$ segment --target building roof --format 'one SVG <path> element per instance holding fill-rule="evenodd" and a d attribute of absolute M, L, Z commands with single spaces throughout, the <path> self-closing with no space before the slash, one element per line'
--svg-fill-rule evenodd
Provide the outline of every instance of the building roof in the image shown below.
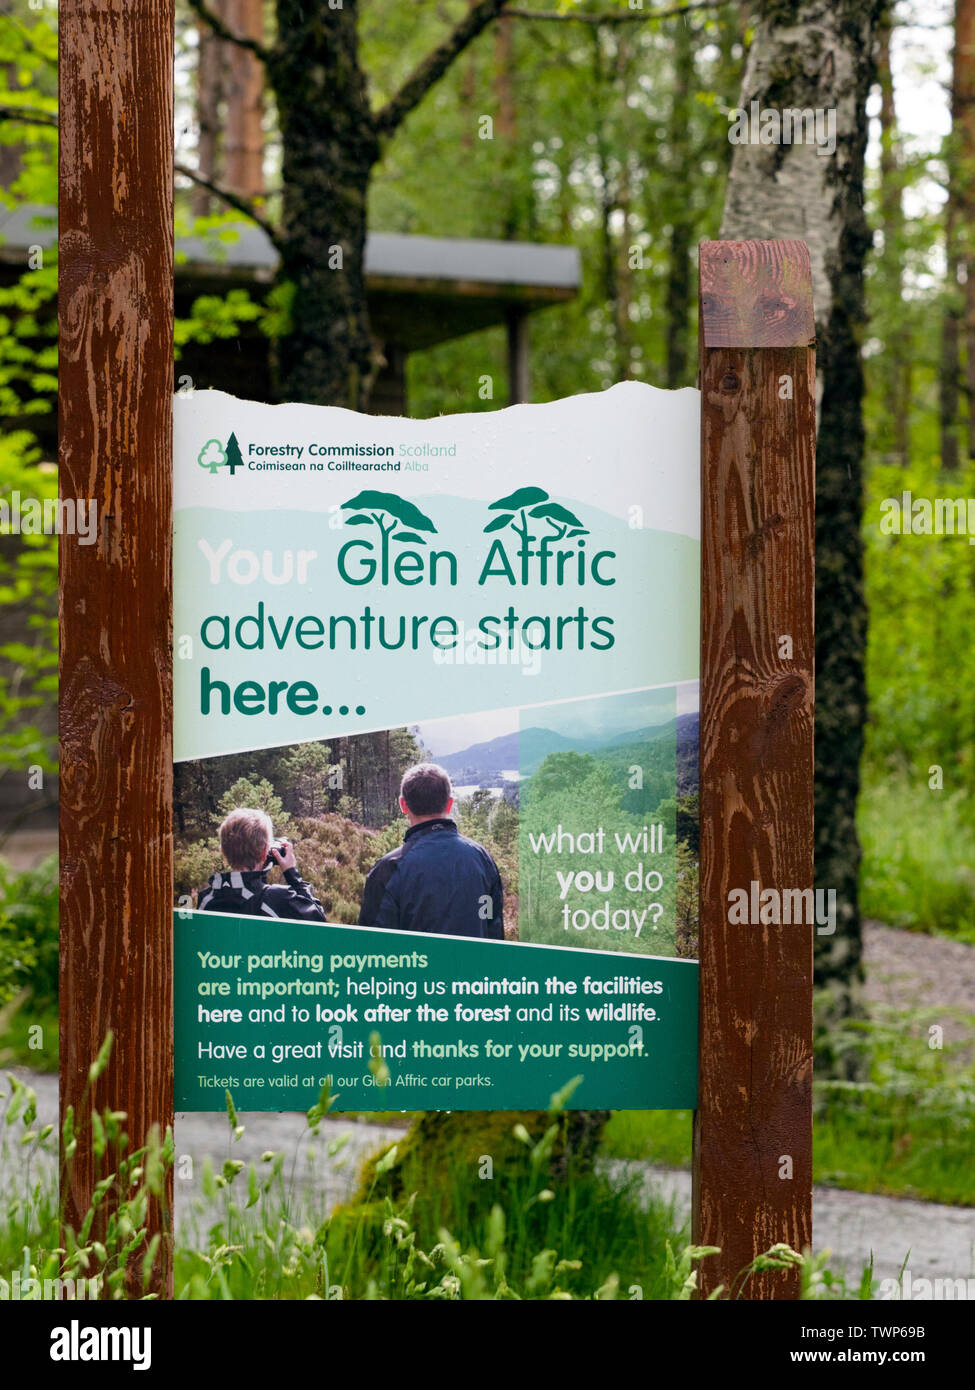
<path fill-rule="evenodd" d="M 387 340 L 409 351 L 506 321 L 514 313 L 523 313 L 575 297 L 581 280 L 579 248 L 564 245 L 406 235 L 374 232 L 367 236 L 365 255 L 366 287 L 374 329 Z M 176 237 L 177 300 L 239 286 L 255 287 L 272 281 L 278 256 L 265 232 L 251 223 L 235 224 L 232 235 Z M 52 246 L 56 237 L 54 207 L 21 207 L 10 210 L 0 208 L 0 263 L 23 264 L 29 245 Z"/>

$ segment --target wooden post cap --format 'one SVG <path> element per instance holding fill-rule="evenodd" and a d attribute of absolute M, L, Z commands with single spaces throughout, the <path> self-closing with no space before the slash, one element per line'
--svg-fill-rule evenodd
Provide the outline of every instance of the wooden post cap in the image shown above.
<path fill-rule="evenodd" d="M 699 250 L 700 298 L 700 336 L 705 348 L 781 348 L 813 346 L 815 333 L 810 256 L 807 244 L 800 240 L 751 240 L 747 241 L 701 241 Z"/>

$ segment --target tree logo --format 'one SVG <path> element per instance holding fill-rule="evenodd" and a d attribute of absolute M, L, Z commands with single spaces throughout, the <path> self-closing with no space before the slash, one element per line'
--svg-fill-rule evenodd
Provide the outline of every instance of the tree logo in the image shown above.
<path fill-rule="evenodd" d="M 484 527 L 485 534 L 498 531 L 509 525 L 519 536 L 524 548 L 539 537 L 531 533 L 529 518 L 546 521 L 552 530 L 543 534 L 542 541 L 559 541 L 565 538 L 589 534 L 580 519 L 565 507 L 550 501 L 548 492 L 536 487 L 525 487 L 489 505 L 489 510 L 500 510 L 502 514 L 495 518 Z"/>
<path fill-rule="evenodd" d="M 229 468 L 231 476 L 235 475 L 236 470 L 244 466 L 236 434 L 232 433 L 224 447 L 216 437 L 208 440 L 198 454 L 198 466 L 206 469 L 214 476 L 223 467 Z"/>
<path fill-rule="evenodd" d="M 520 539 L 517 554 L 522 584 L 528 584 L 535 573 L 539 583 L 563 583 L 564 571 L 569 560 L 582 567 L 584 557 L 574 550 L 554 552 L 549 547 L 566 539 L 580 538 L 577 546 L 583 551 L 588 530 L 577 516 L 567 508 L 552 501 L 546 490 L 528 485 L 488 505 L 490 510 L 500 512 L 483 528 L 485 533 L 501 532 L 510 527 Z M 518 581 L 502 540 L 499 535 L 492 543 L 482 573 L 481 582 L 490 577 L 504 577 L 510 584 Z M 544 523 L 538 529 L 532 523 Z"/>
<path fill-rule="evenodd" d="M 349 526 L 378 526 L 381 534 L 381 574 L 383 585 L 389 582 L 390 540 L 406 544 L 425 545 L 421 531 L 436 534 L 436 528 L 433 522 L 413 504 L 395 494 L 373 490 L 364 490 L 341 506 L 356 513 L 347 518 L 345 524 Z"/>
<path fill-rule="evenodd" d="M 214 438 L 207 441 L 198 454 L 198 466 L 208 469 L 211 474 L 215 475 L 219 469 L 227 464 L 227 455 L 219 440 Z"/>

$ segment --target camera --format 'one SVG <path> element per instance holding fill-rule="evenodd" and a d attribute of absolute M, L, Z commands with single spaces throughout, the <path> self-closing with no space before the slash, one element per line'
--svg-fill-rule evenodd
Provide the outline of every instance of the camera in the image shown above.
<path fill-rule="evenodd" d="M 272 851 L 275 851 L 283 856 L 286 852 L 288 841 L 276 839 L 271 841 L 270 849 L 262 870 L 264 872 L 276 867 L 280 867 L 278 860 L 274 858 Z"/>

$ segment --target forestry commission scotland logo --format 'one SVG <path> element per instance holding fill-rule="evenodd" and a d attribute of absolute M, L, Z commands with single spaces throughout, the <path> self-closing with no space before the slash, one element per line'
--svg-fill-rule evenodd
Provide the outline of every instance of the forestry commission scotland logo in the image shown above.
<path fill-rule="evenodd" d="M 199 451 L 197 462 L 199 467 L 207 469 L 214 476 L 223 468 L 228 468 L 233 478 L 237 469 L 244 466 L 236 434 L 232 432 L 225 446 L 216 438 L 209 439 Z"/>

